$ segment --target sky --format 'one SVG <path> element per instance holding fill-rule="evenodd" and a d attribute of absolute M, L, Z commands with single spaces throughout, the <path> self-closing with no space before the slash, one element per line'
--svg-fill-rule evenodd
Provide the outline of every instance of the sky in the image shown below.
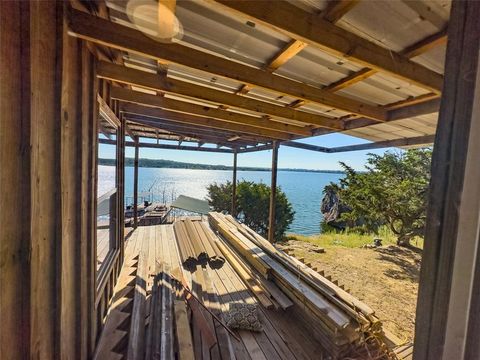
<path fill-rule="evenodd" d="M 328 154 L 302 149 L 280 146 L 279 150 L 278 163 L 278 168 L 296 168 L 322 170 L 341 170 L 339 162 L 341 161 L 357 170 L 363 170 L 366 163 L 368 153 L 382 154 L 392 148 Z M 216 153 L 144 148 L 140 148 L 139 153 L 140 158 L 173 160 L 183 162 L 207 164 L 217 164 L 231 166 L 233 163 L 233 155 L 225 153 Z M 332 147 L 368 143 L 368 141 L 354 137 L 342 134 L 329 134 L 295 141 L 327 147 Z M 271 167 L 271 158 L 272 150 L 241 154 L 238 155 L 238 166 L 267 167 Z M 103 158 L 114 158 L 114 145 L 99 144 L 99 156 Z M 134 149 L 131 147 L 126 147 L 126 157 L 134 157 Z M 146 139 L 141 139 L 142 142 L 156 142 L 156 140 Z M 190 145 L 186 142 L 181 145 Z M 196 146 L 193 142 L 191 145 Z"/>

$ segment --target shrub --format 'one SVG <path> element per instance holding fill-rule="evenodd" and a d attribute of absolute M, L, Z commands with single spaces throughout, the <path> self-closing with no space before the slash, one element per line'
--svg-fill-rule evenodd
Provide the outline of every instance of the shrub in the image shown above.
<path fill-rule="evenodd" d="M 252 182 L 243 180 L 237 183 L 237 198 L 236 209 L 237 219 L 245 224 L 264 237 L 268 236 L 268 231 L 269 205 L 271 189 L 265 184 Z M 294 214 L 292 207 L 285 194 L 281 189 L 277 187 L 276 198 L 275 240 L 281 240 L 284 236 L 287 229 L 293 220 Z M 231 209 L 232 189 L 232 182 L 222 183 L 223 184 L 213 183 L 207 187 L 208 194 L 207 199 L 215 211 L 230 213 Z"/>
<path fill-rule="evenodd" d="M 431 149 L 415 149 L 402 152 L 388 152 L 382 155 L 369 154 L 366 172 L 357 172 L 344 163 L 340 163 L 346 172 L 345 177 L 340 181 L 340 185 L 334 185 L 341 201 L 352 210 L 342 214 L 340 218 L 348 223 L 361 221 L 363 230 L 377 232 L 380 226 L 386 224 L 398 238 L 398 245 L 409 245 L 411 239 L 417 236 L 423 236 L 425 225 L 427 200 L 430 176 Z"/>

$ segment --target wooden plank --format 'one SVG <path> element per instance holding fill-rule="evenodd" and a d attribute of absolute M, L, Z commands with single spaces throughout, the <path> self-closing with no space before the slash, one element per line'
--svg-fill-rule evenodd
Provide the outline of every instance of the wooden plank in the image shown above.
<path fill-rule="evenodd" d="M 286 33 L 293 38 L 297 39 L 337 56 L 344 56 L 348 54 L 349 59 L 372 69 L 388 73 L 390 75 L 415 84 L 436 93 L 441 93 L 443 77 L 421 65 L 415 63 L 403 56 L 388 49 L 382 47 L 332 24 L 286 1 L 277 1 L 273 2 L 263 1 L 238 1 L 216 0 L 216 3 L 222 4 L 224 9 L 228 9 L 272 28 Z"/>
<path fill-rule="evenodd" d="M 272 72 L 276 70 L 287 62 L 305 48 L 307 44 L 298 40 L 292 40 L 269 61 L 265 66 L 265 70 Z"/>
<path fill-rule="evenodd" d="M 270 300 L 265 292 L 259 285 L 255 279 L 249 274 L 249 270 L 245 266 L 240 259 L 237 258 L 231 249 L 229 249 L 226 245 L 219 241 L 217 241 L 217 245 L 225 257 L 236 272 L 255 295 L 259 301 L 265 308 L 269 308 L 273 307 L 273 303 Z"/>
<path fill-rule="evenodd" d="M 99 110 L 100 112 L 108 123 L 115 128 L 120 127 L 121 123 L 117 116 L 116 115 L 110 107 L 100 95 L 98 94 L 97 98 L 99 105 Z"/>
<path fill-rule="evenodd" d="M 271 268 L 265 263 L 261 257 L 257 255 L 247 243 L 239 240 L 242 235 L 234 232 L 231 232 L 235 230 L 227 226 L 229 225 L 220 222 L 223 220 L 215 218 L 215 213 L 210 213 L 208 218 L 214 220 L 216 228 L 223 237 L 228 240 L 231 245 L 243 256 L 247 258 L 252 266 L 265 278 L 269 278 Z"/>
<path fill-rule="evenodd" d="M 191 335 L 186 306 L 184 301 L 176 300 L 174 303 L 175 312 L 176 332 L 179 350 L 179 360 L 194 360 L 193 345 L 193 341 Z"/>
<path fill-rule="evenodd" d="M 199 105 L 186 102 L 144 93 L 118 87 L 114 87 L 111 91 L 112 98 L 127 102 L 161 108 L 167 110 L 195 115 L 196 116 L 219 119 L 231 123 L 256 127 L 284 132 L 303 136 L 307 136 L 313 134 L 309 128 L 281 123 L 276 121 L 269 120 L 264 118 L 241 114 L 208 106 Z"/>
<path fill-rule="evenodd" d="M 143 226 L 139 228 L 143 230 L 141 240 L 138 245 L 140 246 L 139 250 L 138 263 L 136 277 L 134 301 L 130 326 L 127 359 L 134 360 L 144 359 L 145 351 L 145 324 L 146 302 L 146 287 L 148 272 L 148 256 L 149 249 L 146 245 L 148 242 L 148 236 Z"/>
<path fill-rule="evenodd" d="M 242 64 L 226 60 L 220 57 L 177 44 L 163 44 L 159 43 L 136 30 L 88 15 L 73 9 L 70 14 L 69 25 L 71 34 L 93 42 L 103 44 L 118 49 L 128 51 L 151 58 L 163 60 L 206 71 L 250 85 L 254 85 L 314 102 L 320 103 L 353 113 L 381 120 L 385 119 L 385 113 L 381 108 L 373 106 L 348 98 L 330 93 L 321 89 L 276 75 Z M 420 76 L 422 71 L 418 71 Z"/>
<path fill-rule="evenodd" d="M 223 105 L 240 109 L 244 109 L 264 114 L 293 120 L 308 124 L 335 129 L 339 128 L 339 121 L 325 116 L 317 115 L 258 100 L 221 91 L 172 78 L 168 78 L 164 75 L 154 74 L 122 66 L 104 62 L 100 62 L 98 68 L 97 75 L 101 78 L 158 91 L 179 94 Z"/>
<path fill-rule="evenodd" d="M 255 256 L 262 259 L 270 268 L 275 279 L 280 279 L 287 286 L 295 291 L 295 295 L 302 299 L 303 303 L 310 302 L 313 309 L 323 309 L 323 317 L 330 322 L 339 328 L 343 328 L 349 325 L 350 319 L 341 311 L 330 304 L 324 296 L 308 287 L 305 287 L 300 279 L 291 273 L 249 240 L 242 235 L 238 236 L 239 232 L 236 237 L 232 237 L 231 242 L 233 246 L 237 241 L 236 249 L 241 249 L 249 243 L 248 248 Z M 215 213 L 210 213 L 209 217 L 215 216 Z M 249 260 L 255 257 L 249 257 L 248 260 Z"/>

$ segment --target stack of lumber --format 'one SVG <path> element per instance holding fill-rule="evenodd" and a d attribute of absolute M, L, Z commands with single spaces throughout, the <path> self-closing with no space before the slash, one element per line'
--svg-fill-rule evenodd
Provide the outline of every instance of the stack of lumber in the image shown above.
<path fill-rule="evenodd" d="M 182 266 L 187 270 L 191 272 L 195 272 L 198 266 L 204 267 L 208 264 L 213 269 L 218 269 L 222 267 L 225 261 L 225 260 L 221 252 L 216 245 L 214 240 L 205 228 L 205 225 L 201 222 L 186 218 L 175 222 L 174 225 L 174 229 L 177 240 Z"/>
<path fill-rule="evenodd" d="M 235 269 L 235 262 L 241 263 L 247 275 L 257 273 L 262 277 L 272 283 L 288 296 L 295 305 L 292 309 L 307 322 L 311 323 L 312 334 L 321 342 L 334 358 L 340 358 L 362 341 L 364 333 L 368 332 L 374 322 L 378 328 L 379 323 L 372 309 L 341 288 L 314 271 L 304 264 L 280 250 L 256 233 L 230 216 L 213 212 L 208 215 L 210 223 L 224 241 L 223 246 L 235 254 L 233 263 L 229 256 L 225 256 Z"/>

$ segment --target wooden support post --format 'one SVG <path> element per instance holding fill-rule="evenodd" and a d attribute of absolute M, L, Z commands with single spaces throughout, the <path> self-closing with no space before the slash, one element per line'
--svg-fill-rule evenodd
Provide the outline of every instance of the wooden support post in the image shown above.
<path fill-rule="evenodd" d="M 125 136 L 126 120 L 122 114 L 120 117 L 121 124 L 118 130 L 117 134 L 118 134 L 117 138 L 118 144 L 117 148 L 118 152 L 117 162 L 118 166 L 118 180 L 117 193 L 118 195 L 117 202 L 118 236 L 118 248 L 120 248 L 120 258 L 123 263 L 124 256 L 125 232 L 125 206 L 124 204 L 125 194 Z"/>
<path fill-rule="evenodd" d="M 137 136 L 134 140 L 135 144 L 134 170 L 133 199 L 134 228 L 138 228 L 138 174 L 139 152 L 139 140 Z"/>
<path fill-rule="evenodd" d="M 233 169 L 232 190 L 232 198 L 231 211 L 231 215 L 236 218 L 236 202 L 237 198 L 236 194 L 237 176 L 237 149 L 234 149 L 233 165 Z"/>
<path fill-rule="evenodd" d="M 480 193 L 478 185 L 480 178 L 479 158 L 480 146 L 478 139 L 480 135 L 480 60 L 479 55 L 480 39 L 480 3 L 476 1 L 453 1 L 448 29 L 448 41 L 446 55 L 444 86 L 438 122 L 432 161 L 432 171 L 422 264 L 416 319 L 414 358 L 419 360 L 434 359 L 478 359 L 480 355 L 478 336 L 480 329 L 480 267 L 479 234 Z"/>
<path fill-rule="evenodd" d="M 268 238 L 269 242 L 273 243 L 275 239 L 275 216 L 276 198 L 277 176 L 278 151 L 279 146 L 278 141 L 274 141 L 272 149 L 272 158 L 271 181 L 271 190 L 269 212 L 269 219 Z"/>

